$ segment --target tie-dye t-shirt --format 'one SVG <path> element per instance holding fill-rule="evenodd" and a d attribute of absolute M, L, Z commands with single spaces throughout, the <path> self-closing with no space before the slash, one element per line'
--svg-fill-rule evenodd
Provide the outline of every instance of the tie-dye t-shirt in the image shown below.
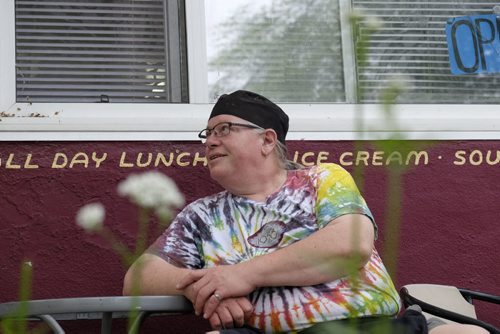
<path fill-rule="evenodd" d="M 275 193 L 269 196 L 264 203 L 233 195 L 226 191 L 194 201 L 179 214 L 169 228 L 148 250 L 177 266 L 191 268 L 202 268 L 239 263 L 284 247 L 304 238 L 325 226 L 334 219 L 345 214 L 363 214 L 373 219 L 372 215 L 349 173 L 336 164 L 324 164 L 311 168 L 289 171 L 285 184 Z M 298 287 L 263 287 L 253 292 L 249 297 L 255 307 L 249 324 L 268 333 L 293 331 L 306 328 L 316 323 L 336 319 L 380 315 L 397 315 L 400 306 L 398 294 L 375 248 L 369 261 L 359 272 L 357 279 L 346 277 L 322 284 Z"/>

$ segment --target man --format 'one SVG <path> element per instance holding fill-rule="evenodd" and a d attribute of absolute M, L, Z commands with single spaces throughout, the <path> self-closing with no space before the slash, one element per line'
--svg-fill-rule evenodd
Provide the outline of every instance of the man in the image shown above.
<path fill-rule="evenodd" d="M 371 213 L 351 177 L 344 169 L 334 164 L 327 164 L 305 169 L 291 169 L 291 164 L 286 157 L 285 137 L 288 130 L 288 116 L 275 104 L 264 97 L 248 91 L 237 91 L 220 97 L 213 109 L 206 128 L 198 134 L 204 143 L 211 177 L 223 187 L 226 191 L 194 201 L 179 214 L 167 230 L 129 270 L 125 278 L 124 293 L 131 294 L 134 277 L 139 280 L 141 294 L 182 294 L 192 301 L 196 312 L 208 319 L 213 328 L 225 333 L 289 332 L 313 328 L 315 324 L 346 319 L 359 319 L 363 322 L 395 317 L 400 309 L 399 297 L 387 272 L 374 246 L 376 227 Z"/>

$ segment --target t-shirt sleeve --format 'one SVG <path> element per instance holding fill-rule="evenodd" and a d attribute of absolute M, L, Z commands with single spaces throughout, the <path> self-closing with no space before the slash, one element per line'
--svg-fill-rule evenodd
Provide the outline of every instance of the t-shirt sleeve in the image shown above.
<path fill-rule="evenodd" d="M 181 211 L 162 235 L 147 249 L 146 253 L 157 255 L 166 261 L 178 267 L 197 269 L 203 268 L 204 264 L 201 243 L 201 231 L 200 226 L 203 225 L 200 218 L 189 205 Z"/>
<path fill-rule="evenodd" d="M 372 214 L 360 193 L 351 175 L 344 169 L 340 166 L 335 164 L 322 164 L 317 167 L 316 184 L 317 192 L 316 205 L 315 209 L 318 223 L 321 229 L 334 219 L 343 215 L 350 214 L 362 214 L 368 216 L 374 224 L 375 231 L 378 231 Z"/>

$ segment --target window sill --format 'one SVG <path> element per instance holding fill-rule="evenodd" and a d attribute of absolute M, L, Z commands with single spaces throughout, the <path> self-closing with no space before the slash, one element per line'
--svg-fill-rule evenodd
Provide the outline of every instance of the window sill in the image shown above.
<path fill-rule="evenodd" d="M 213 105 L 208 104 L 26 104 L 15 104 L 0 115 L 0 141 L 47 140 L 98 140 L 138 141 L 145 140 L 197 140 L 197 132 L 206 126 L 207 118 Z M 391 110 L 391 117 L 386 116 L 381 105 L 321 104 L 280 104 L 290 117 L 290 130 L 287 140 L 349 140 L 362 139 L 366 140 L 407 139 L 415 140 L 448 139 L 500 139 L 500 114 L 496 111 L 497 105 L 395 105 Z"/>

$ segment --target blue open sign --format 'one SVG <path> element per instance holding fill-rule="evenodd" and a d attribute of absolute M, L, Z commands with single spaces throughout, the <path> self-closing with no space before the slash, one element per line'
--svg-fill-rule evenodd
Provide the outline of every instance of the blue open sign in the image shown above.
<path fill-rule="evenodd" d="M 451 18 L 447 20 L 446 31 L 451 72 L 456 75 L 468 74 L 491 73 L 495 73 L 500 72 L 500 18 L 495 14 L 489 14 L 487 15 L 480 15 Z"/>

